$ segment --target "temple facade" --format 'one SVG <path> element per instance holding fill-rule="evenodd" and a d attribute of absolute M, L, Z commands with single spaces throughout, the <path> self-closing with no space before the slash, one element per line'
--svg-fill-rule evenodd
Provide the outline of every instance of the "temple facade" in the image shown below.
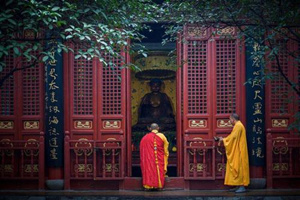
<path fill-rule="evenodd" d="M 113 63 L 106 66 L 98 60 L 75 59 L 75 54 L 82 47 L 80 43 L 72 45 L 75 53 L 57 53 L 54 48 L 55 60 L 51 60 L 45 64 L 39 64 L 39 68 L 31 68 L 17 72 L 6 81 L 0 91 L 0 179 L 7 180 L 0 183 L 0 189 L 106 189 L 113 190 L 142 188 L 139 160 L 139 141 L 146 132 L 132 128 L 138 123 L 141 100 L 151 89 L 148 84 L 152 78 L 160 78 L 163 83 L 160 89 L 169 99 L 175 122 L 172 128 L 163 130 L 170 144 L 170 153 L 167 178 L 165 188 L 190 189 L 222 189 L 225 175 L 226 157 L 223 145 L 213 140 L 214 136 L 226 136 L 232 131 L 232 125 L 229 120 L 229 115 L 234 112 L 240 115 L 241 121 L 246 126 L 250 167 L 251 187 L 256 188 L 291 188 L 300 186 L 300 140 L 295 129 L 288 129 L 294 121 L 293 115 L 300 109 L 299 98 L 281 77 L 261 83 L 262 67 L 251 59 L 251 53 L 257 50 L 255 46 L 246 46 L 237 37 L 237 31 L 233 26 L 217 30 L 215 35 L 212 28 L 205 29 L 195 26 L 186 26 L 180 40 L 176 44 L 176 67 L 172 65 L 167 50 L 161 48 L 150 51 L 147 59 L 128 54 L 128 51 L 121 50 L 120 55 L 126 60 L 105 56 L 106 63 Z M 300 83 L 300 67 L 296 68 L 283 51 L 280 58 L 284 73 L 295 83 Z M 22 58 L 7 56 L 5 61 L 9 69 L 22 62 Z M 134 72 L 122 65 L 133 62 L 141 66 L 141 72 Z M 299 45 L 288 41 L 285 48 L 299 49 Z M 277 73 L 271 62 L 266 67 L 272 72 Z M 243 84 L 250 79 L 257 80 L 247 84 Z"/>

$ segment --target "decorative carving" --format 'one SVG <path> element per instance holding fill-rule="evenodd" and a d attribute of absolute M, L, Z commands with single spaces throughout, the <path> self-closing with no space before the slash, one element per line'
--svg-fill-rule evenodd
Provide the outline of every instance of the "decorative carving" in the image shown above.
<path fill-rule="evenodd" d="M 120 129 L 121 127 L 121 120 L 104 120 L 103 123 L 103 128 L 106 129 Z"/>
<path fill-rule="evenodd" d="M 232 125 L 229 119 L 221 119 L 217 120 L 217 127 L 220 128 L 225 128 L 232 127 Z"/>
<path fill-rule="evenodd" d="M 197 140 L 199 141 L 194 141 L 189 143 L 190 148 L 192 145 L 199 146 L 206 146 L 206 142 L 202 141 L 203 140 L 201 137 L 197 137 L 192 139 Z M 193 149 L 196 151 L 190 150 L 189 149 L 189 153 L 192 155 L 194 155 L 194 152 L 196 152 L 200 155 L 203 155 L 205 150 L 201 149 Z"/>
<path fill-rule="evenodd" d="M 284 128 L 288 127 L 288 119 L 272 119 L 272 127 L 277 128 Z"/>
<path fill-rule="evenodd" d="M 112 172 L 112 164 L 105 164 L 105 171 L 108 172 Z M 119 164 L 115 164 L 114 167 L 114 172 L 119 172 Z"/>
<path fill-rule="evenodd" d="M 75 154 L 78 156 L 82 156 L 83 154 L 87 156 L 89 156 L 93 153 L 93 149 L 91 149 L 92 145 L 88 140 L 87 138 L 80 138 L 75 144 L 76 149 L 74 149 Z"/>
<path fill-rule="evenodd" d="M 75 121 L 74 122 L 74 128 L 77 129 L 92 129 L 92 121 L 84 120 L 77 120 Z"/>
<path fill-rule="evenodd" d="M 36 164 L 32 165 L 24 165 L 24 172 L 28 173 L 35 172 L 39 172 L 38 165 Z"/>
<path fill-rule="evenodd" d="M 0 150 L 0 154 L 3 150 L 5 154 L 7 156 L 13 156 L 14 154 L 14 150 L 7 150 L 10 148 L 14 147 L 13 146 L 13 143 L 9 140 L 11 139 L 2 139 L 0 142 L 0 146 L 3 147 L 8 148 L 8 149 L 2 150 Z"/>
<path fill-rule="evenodd" d="M 85 172 L 93 172 L 93 169 L 92 164 L 75 164 L 74 168 L 76 172 L 82 173 Z"/>
<path fill-rule="evenodd" d="M 217 171 L 222 172 L 220 171 L 225 171 L 226 167 L 226 164 L 222 163 L 217 163 Z"/>
<path fill-rule="evenodd" d="M 219 35 L 223 35 L 221 36 L 227 35 L 231 35 L 231 36 L 235 35 L 235 28 L 233 27 L 227 27 L 225 28 L 224 28 L 220 29 L 222 28 L 217 28 L 216 32 L 218 36 Z"/>
<path fill-rule="evenodd" d="M 39 153 L 39 149 L 31 149 L 29 148 L 35 147 L 33 148 L 38 148 L 39 146 L 39 142 L 35 139 L 28 139 L 25 144 L 24 147 L 29 149 L 25 149 L 24 148 L 24 152 L 26 156 L 31 156 L 31 154 L 34 156 L 38 156 Z"/>
<path fill-rule="evenodd" d="M 273 142 L 273 153 L 276 154 L 283 154 L 283 155 L 287 153 L 288 151 L 288 144 L 287 140 L 284 139 L 284 137 L 277 137 Z"/>
<path fill-rule="evenodd" d="M 207 126 L 207 120 L 201 120 L 191 119 L 193 120 L 189 120 L 189 127 L 192 128 L 206 128 Z"/>
<path fill-rule="evenodd" d="M 201 163 L 197 163 L 196 166 L 196 171 L 199 172 L 204 171 L 206 168 L 206 164 Z M 195 168 L 194 169 L 194 165 L 195 164 L 191 163 L 189 165 L 189 171 L 192 172 L 193 172 Z"/>
<path fill-rule="evenodd" d="M 289 169 L 288 164 L 288 163 L 273 163 L 273 171 L 288 171 L 288 167 Z"/>
<path fill-rule="evenodd" d="M 39 121 L 25 121 L 23 122 L 24 126 L 24 129 L 39 129 Z"/>
<path fill-rule="evenodd" d="M 106 144 L 110 144 L 119 146 L 120 145 L 119 142 L 112 142 L 114 143 L 110 142 L 108 143 L 104 142 L 103 145 L 103 147 L 106 147 Z M 112 153 L 112 149 L 105 149 L 105 155 L 111 155 Z M 108 141 L 116 140 L 116 138 L 107 138 L 107 142 Z M 115 155 L 119 155 L 120 151 L 119 153 L 119 150 L 116 149 L 115 151 Z"/>
<path fill-rule="evenodd" d="M 13 173 L 13 165 L 9 164 L 1 164 L 0 167 L 0 172 L 9 173 Z"/>
<path fill-rule="evenodd" d="M 110 164 L 105 164 L 105 171 L 107 172 L 111 172 L 112 170 L 112 165 Z"/>
<path fill-rule="evenodd" d="M 12 121 L 0 121 L 0 129 L 13 129 L 14 127 L 14 122 Z"/>
<path fill-rule="evenodd" d="M 200 27 L 188 27 L 187 31 L 188 35 L 188 36 L 193 37 L 198 37 L 203 38 L 207 37 L 207 29 Z"/>

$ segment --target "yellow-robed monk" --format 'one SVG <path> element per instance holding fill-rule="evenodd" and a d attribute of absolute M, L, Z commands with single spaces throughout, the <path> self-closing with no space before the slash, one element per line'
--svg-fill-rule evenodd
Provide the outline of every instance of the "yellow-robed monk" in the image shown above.
<path fill-rule="evenodd" d="M 225 179 L 224 184 L 231 186 L 239 186 L 230 190 L 230 191 L 234 191 L 237 193 L 245 192 L 246 190 L 244 186 L 248 186 L 250 182 L 248 152 L 247 147 L 246 132 L 245 128 L 239 119 L 239 117 L 236 113 L 230 114 L 230 121 L 234 126 L 232 132 L 228 136 L 224 138 L 220 137 L 220 141 L 223 141 L 226 152 L 227 159 Z"/>

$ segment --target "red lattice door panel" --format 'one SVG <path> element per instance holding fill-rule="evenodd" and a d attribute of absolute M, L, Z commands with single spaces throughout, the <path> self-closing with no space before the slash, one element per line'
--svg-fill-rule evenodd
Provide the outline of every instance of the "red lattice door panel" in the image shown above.
<path fill-rule="evenodd" d="M 239 47 L 239 42 L 235 37 L 236 34 L 235 29 L 230 27 L 225 29 L 215 30 L 217 34 L 212 36 L 212 29 L 202 29 L 198 27 L 194 27 L 190 26 L 185 28 L 185 38 L 186 42 L 183 45 L 183 60 L 185 60 L 183 71 L 183 85 L 184 99 L 183 97 L 184 133 L 199 134 L 204 138 L 212 138 L 215 134 L 229 133 L 232 127 L 229 123 L 229 115 L 234 112 L 240 114 L 243 120 L 245 115 L 244 100 L 244 89 L 243 85 L 244 77 L 244 61 L 243 55 Z M 232 39 L 224 38 L 225 34 L 230 34 Z"/>
<path fill-rule="evenodd" d="M 121 52 L 119 58 L 114 58 L 109 55 L 103 57 L 109 66 L 105 66 L 96 59 L 88 60 L 83 58 L 75 59 L 75 56 L 79 49 L 82 49 L 81 44 L 73 44 L 75 52 L 64 55 L 68 57 L 68 61 L 65 65 L 65 80 L 71 80 L 65 84 L 65 89 L 70 95 L 65 97 L 65 104 L 66 110 L 65 119 L 67 122 L 65 125 L 65 129 L 70 131 L 71 135 L 71 139 L 84 139 L 95 140 L 118 139 L 122 138 L 125 131 L 125 108 L 126 104 L 125 93 L 125 69 L 122 69 L 122 59 L 125 54 Z"/>
<path fill-rule="evenodd" d="M 126 69 L 122 68 L 123 62 L 121 58 L 125 58 L 125 53 L 121 51 L 119 57 L 115 58 L 110 55 L 104 55 L 105 61 L 109 64 L 106 66 L 100 65 L 98 84 L 100 87 L 98 88 L 99 110 L 99 114 L 98 123 L 99 125 L 98 130 L 101 134 L 101 140 L 107 140 L 122 139 L 126 129 L 125 125 L 126 123 L 125 119 L 126 113 L 125 114 L 126 108 Z"/>
<path fill-rule="evenodd" d="M 184 127 L 185 133 L 201 133 L 207 135 L 209 131 L 211 120 L 209 119 L 209 115 L 211 111 L 212 106 L 209 100 L 211 95 L 208 91 L 210 91 L 211 84 L 208 84 L 209 80 L 210 72 L 211 72 L 208 66 L 209 53 L 208 40 L 188 40 L 186 45 L 184 43 L 184 56 L 183 60 L 186 60 L 183 70 L 183 90 L 184 94 L 183 103 Z"/>
<path fill-rule="evenodd" d="M 67 150 L 70 161 L 69 165 L 64 168 L 70 168 L 71 177 L 73 172 L 82 174 L 84 171 L 86 178 L 97 180 L 112 179 L 116 179 L 124 177 L 125 156 L 125 138 L 124 136 L 126 128 L 125 118 L 126 114 L 126 83 L 126 79 L 127 69 L 122 67 L 125 56 L 125 52 L 120 52 L 120 56 L 116 58 L 110 55 L 104 56 L 105 62 L 109 64 L 106 66 L 97 59 L 88 60 L 83 58 L 75 59 L 75 56 L 79 50 L 83 48 L 82 44 L 78 43 L 72 45 L 74 49 L 74 53 L 65 54 L 65 60 L 64 73 L 65 80 L 69 80 L 64 83 L 65 91 L 65 130 L 70 132 L 70 146 L 73 142 L 75 146 L 71 148 L 79 148 L 78 144 L 84 144 L 86 147 L 91 149 L 89 154 L 77 154 L 70 149 Z M 107 177 L 111 172 L 119 174 L 111 176 Z M 79 156 L 82 160 L 77 160 L 75 155 Z M 91 144 L 100 144 L 96 147 Z M 99 156 L 100 150 L 103 157 Z M 111 144 L 115 145 L 112 148 Z"/>
<path fill-rule="evenodd" d="M 1 101 L 0 110 L 0 126 L 1 138 L 10 140 L 17 139 L 34 140 L 38 141 L 39 135 L 42 130 L 44 130 L 44 68 L 42 64 L 37 65 L 37 66 L 14 72 L 12 76 L 5 80 L 4 84 L 0 90 Z M 12 53 L 4 59 L 6 65 L 0 76 L 3 77 L 15 67 L 22 67 L 31 65 L 31 62 L 27 62 L 25 58 L 13 58 Z M 37 56 L 40 52 L 32 52 Z"/>
<path fill-rule="evenodd" d="M 78 53 L 79 49 L 82 49 L 83 45 L 78 43 L 73 45 L 74 53 L 70 53 L 67 55 L 69 63 L 65 63 L 64 70 L 65 80 L 69 80 L 69 82 L 65 82 L 64 85 L 69 90 L 65 97 L 65 121 L 67 122 L 65 125 L 65 129 L 70 131 L 71 135 L 71 138 L 76 139 L 84 138 L 85 139 L 93 139 L 97 128 L 97 110 L 98 106 L 97 101 L 97 83 L 96 79 L 97 71 L 99 64 L 96 60 L 88 60 L 83 58 L 75 59 L 75 55 Z"/>
<path fill-rule="evenodd" d="M 21 72 L 20 76 L 22 77 L 17 80 L 21 80 L 21 82 L 17 84 L 21 85 L 21 92 L 18 93 L 20 101 L 22 102 L 22 107 L 17 108 L 22 112 L 20 124 L 22 136 L 22 139 L 28 139 L 32 140 L 32 137 L 30 135 L 35 134 L 35 139 L 33 140 L 38 140 L 38 135 L 39 137 L 40 132 L 44 130 L 44 108 L 45 102 L 44 97 L 45 99 L 44 80 L 44 68 L 42 64 L 40 64 L 34 68 L 29 68 Z M 30 62 L 22 61 L 23 66 L 27 66 L 31 64 Z M 36 51 L 32 52 L 37 58 L 40 53 Z"/>
<path fill-rule="evenodd" d="M 267 81 L 266 88 L 266 128 L 270 130 L 272 133 L 283 134 L 292 134 L 293 130 L 288 130 L 288 126 L 293 122 L 293 116 L 296 112 L 300 110 L 298 105 L 299 97 L 297 97 L 296 92 L 292 90 L 290 85 L 286 81 L 282 75 L 280 74 L 277 62 L 276 60 L 268 62 L 268 67 L 274 78 L 271 80 Z M 300 83 L 299 81 L 300 73 L 299 66 L 293 62 L 294 58 L 290 54 L 290 52 L 299 53 L 299 48 L 297 44 L 291 41 L 286 41 L 277 39 L 277 44 L 281 47 L 278 56 L 279 64 L 284 75 L 293 83 Z"/>
<path fill-rule="evenodd" d="M 182 57 L 184 62 L 182 74 L 183 104 L 183 130 L 184 162 L 184 177 L 187 179 L 201 179 L 210 180 L 224 177 L 224 153 L 221 146 L 217 146 L 217 151 L 213 150 L 213 136 L 226 136 L 231 132 L 232 126 L 229 121 L 229 117 L 231 113 L 235 112 L 239 114 L 243 122 L 245 118 L 245 90 L 244 85 L 245 68 L 244 51 L 236 37 L 236 28 L 230 27 L 215 30 L 210 28 L 203 28 L 195 26 L 186 26 L 184 32 L 184 38 L 182 56 L 179 50 L 179 57 Z M 207 154 L 202 154 L 202 147 Z M 196 155 L 200 154 L 199 161 Z M 194 147 L 195 143 L 200 146 Z M 194 153 L 198 151 L 201 153 Z"/>
<path fill-rule="evenodd" d="M 44 146 L 40 144 L 40 132 L 44 130 L 44 67 L 41 63 L 37 65 L 23 70 L 14 72 L 9 78 L 5 80 L 3 85 L 0 89 L 0 147 L 2 148 L 1 152 L 0 161 L 1 161 L 0 168 L 1 173 L 0 178 L 37 179 L 42 172 L 44 165 L 43 160 L 38 156 L 43 154 L 44 150 Z M 14 58 L 12 52 L 8 56 L 4 58 L 5 66 L 0 74 L 1 78 L 10 73 L 12 69 L 24 67 L 32 65 L 32 62 L 26 61 L 26 58 Z M 39 52 L 34 52 L 35 56 L 38 57 Z M 35 149 L 33 151 L 29 150 L 31 148 Z"/>
<path fill-rule="evenodd" d="M 213 135 L 218 135 L 223 134 L 228 135 L 232 129 L 232 124 L 230 124 L 229 117 L 231 113 L 235 113 L 239 114 L 242 122 L 245 123 L 245 89 L 244 85 L 245 79 L 245 64 L 243 47 L 240 46 L 239 40 L 235 38 L 236 34 L 236 29 L 229 27 L 222 30 L 215 32 L 217 33 L 213 42 L 212 43 L 212 78 L 213 76 L 212 85 L 212 90 L 213 96 L 211 100 L 214 102 L 213 107 L 213 127 L 214 131 Z M 224 34 L 228 34 L 229 32 L 233 38 L 229 38 L 224 39 Z"/>
<path fill-rule="evenodd" d="M 0 89 L 0 126 L 1 138 L 0 140 L 5 139 L 7 139 L 12 140 L 17 138 L 18 137 L 17 132 L 18 129 L 17 124 L 18 124 L 17 117 L 18 112 L 17 111 L 17 100 L 16 96 L 17 92 L 16 81 L 16 76 L 11 76 L 5 81 L 3 85 Z M 16 59 L 14 59 L 12 54 L 9 54 L 11 55 L 4 57 L 4 61 L 6 65 L 3 69 L 3 70 L 0 74 L 0 78 L 2 78 L 7 74 L 14 68 L 16 63 Z"/>

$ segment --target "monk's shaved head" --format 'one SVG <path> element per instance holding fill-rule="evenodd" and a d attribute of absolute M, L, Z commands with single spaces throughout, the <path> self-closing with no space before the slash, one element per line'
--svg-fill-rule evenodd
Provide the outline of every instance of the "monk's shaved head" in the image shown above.
<path fill-rule="evenodd" d="M 240 120 L 239 115 L 237 113 L 233 113 L 229 116 L 231 117 L 235 120 L 237 121 Z"/>
<path fill-rule="evenodd" d="M 159 128 L 158 124 L 154 123 L 152 123 L 150 127 L 151 130 L 158 130 Z"/>

